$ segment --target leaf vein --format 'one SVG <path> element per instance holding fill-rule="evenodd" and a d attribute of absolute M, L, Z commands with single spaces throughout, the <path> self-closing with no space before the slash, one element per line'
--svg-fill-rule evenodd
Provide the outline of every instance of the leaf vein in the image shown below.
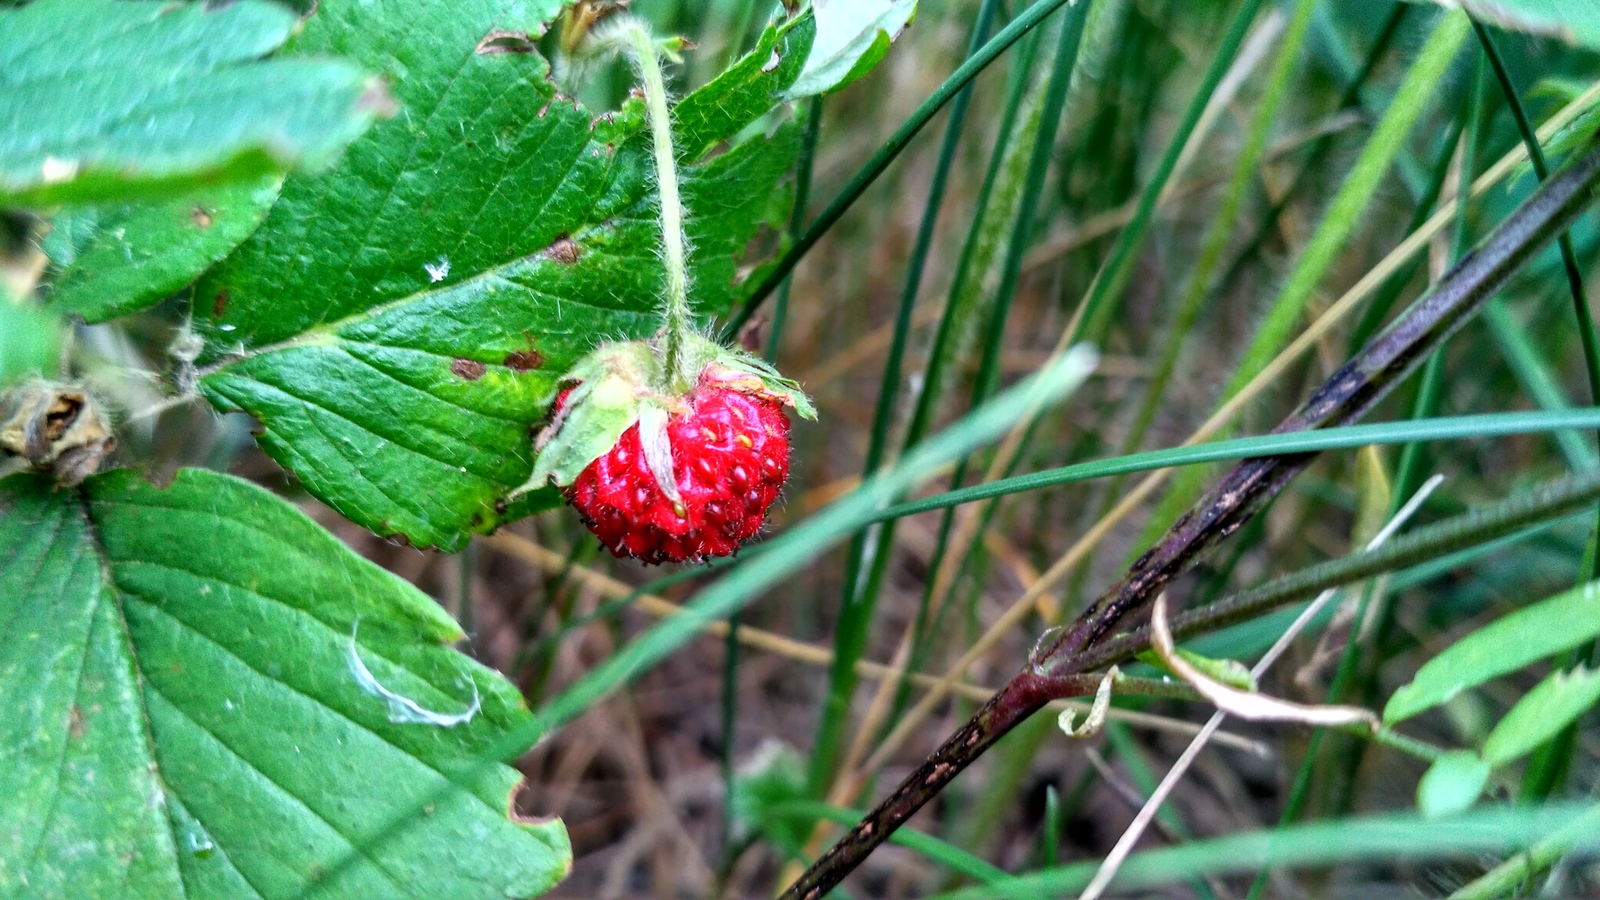
<path fill-rule="evenodd" d="M 147 688 L 170 707 L 179 716 L 200 732 L 211 738 L 221 748 L 285 797 L 295 801 L 303 810 L 323 824 L 346 844 L 346 853 L 353 853 L 366 860 L 393 885 L 401 890 L 405 896 L 417 896 L 409 890 L 404 881 L 392 874 L 365 849 L 365 842 L 358 842 L 344 832 L 300 797 L 273 778 L 240 753 L 221 737 L 188 715 L 186 711 L 151 683 Z"/>

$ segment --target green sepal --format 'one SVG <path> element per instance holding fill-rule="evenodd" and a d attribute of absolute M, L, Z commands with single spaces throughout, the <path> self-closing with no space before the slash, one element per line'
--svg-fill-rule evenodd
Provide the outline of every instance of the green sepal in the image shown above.
<path fill-rule="evenodd" d="M 563 486 L 571 484 L 589 463 L 610 450 L 628 428 L 638 421 L 642 404 L 653 391 L 652 386 L 663 378 L 661 361 L 653 344 L 645 341 L 607 343 L 580 360 L 561 378 L 558 387 L 573 386 L 572 395 L 540 435 L 536 448 L 538 453 L 529 482 L 519 492 L 552 484 Z"/>
<path fill-rule="evenodd" d="M 796 381 L 783 376 L 770 363 L 739 348 L 722 346 L 704 338 L 694 337 L 695 341 L 705 345 L 706 365 L 700 367 L 702 381 L 709 379 L 731 389 L 750 394 L 765 395 L 790 407 L 801 417 L 808 420 L 815 420 L 817 416 L 815 409 Z M 719 366 L 728 371 L 719 372 L 715 369 L 707 372 L 707 366 Z M 749 382 L 751 378 L 756 379 L 758 383 Z"/>
<path fill-rule="evenodd" d="M 672 388 L 673 380 L 665 365 L 664 333 L 653 340 L 606 343 L 580 360 L 559 379 L 558 388 L 573 388 L 564 405 L 540 433 L 536 443 L 537 458 L 529 481 L 512 496 L 549 485 L 569 486 L 590 463 L 613 448 L 626 430 L 638 422 L 646 406 L 671 414 L 688 408 L 687 397 Z M 802 418 L 816 419 L 816 411 L 796 382 L 780 375 L 770 364 L 742 350 L 723 346 L 698 335 L 687 335 L 682 346 L 687 370 L 697 374 L 688 391 L 707 385 L 772 399 L 794 409 Z"/>

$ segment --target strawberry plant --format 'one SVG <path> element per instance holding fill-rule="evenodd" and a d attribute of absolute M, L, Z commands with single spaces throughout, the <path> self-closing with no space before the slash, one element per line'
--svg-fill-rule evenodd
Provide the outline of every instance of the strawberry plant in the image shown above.
<path fill-rule="evenodd" d="M 256 418 L 260 446 L 313 496 L 383 537 L 443 550 L 560 501 L 552 476 L 599 529 L 622 511 L 608 490 L 655 492 L 612 546 L 658 562 L 727 554 L 757 531 L 787 472 L 785 404 L 810 413 L 804 397 L 765 363 L 697 336 L 700 318 L 729 311 L 763 261 L 746 255 L 759 227 L 785 218 L 798 137 L 789 90 L 805 71 L 816 93 L 842 79 L 814 73 L 810 16 L 774 20 L 749 54 L 668 110 L 655 38 L 628 18 L 646 90 L 603 114 L 560 94 L 538 44 L 566 3 L 436 2 L 380 7 L 336 0 L 300 12 L 263 0 L 226 4 L 39 0 L 0 12 L 0 202 L 24 231 L 19 272 L 49 271 L 35 292 L 19 281 L 5 300 L 3 450 L 21 472 L 0 482 L 0 614 L 6 621 L 0 691 L 8 709 L 0 834 L 0 892 L 8 896 L 536 896 L 561 878 L 571 861 L 562 823 L 519 816 L 513 738 L 534 720 L 511 683 L 451 648 L 463 632 L 429 597 L 353 553 L 281 498 L 230 475 L 184 467 L 158 487 L 136 471 L 147 441 L 110 472 L 121 432 L 162 409 L 199 401 Z M 131 372 L 67 337 L 77 330 L 151 309 L 141 321 L 173 323 L 169 365 L 149 408 L 120 407 Z M 570 50 L 599 42 L 585 31 L 596 11 L 583 4 L 566 18 Z M 690 523 L 641 539 L 643 513 Z M 617 399 L 608 380 L 636 378 L 642 393 Z M 389 835 L 385 823 L 409 814 L 425 824 Z M 537 470 L 531 430 L 550 417 Z M 843 49 L 846 75 L 867 51 Z M 637 368 L 600 371 L 621 355 Z"/>

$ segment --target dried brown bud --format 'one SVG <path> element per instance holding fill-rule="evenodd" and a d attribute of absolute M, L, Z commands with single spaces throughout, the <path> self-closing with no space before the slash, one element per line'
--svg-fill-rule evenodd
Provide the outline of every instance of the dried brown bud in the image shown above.
<path fill-rule="evenodd" d="M 23 459 L 36 470 L 53 474 L 65 486 L 74 486 L 97 471 L 107 455 L 114 449 L 116 441 L 108 422 L 91 396 L 75 386 L 36 380 L 17 385 L 0 397 L 0 453 Z"/>

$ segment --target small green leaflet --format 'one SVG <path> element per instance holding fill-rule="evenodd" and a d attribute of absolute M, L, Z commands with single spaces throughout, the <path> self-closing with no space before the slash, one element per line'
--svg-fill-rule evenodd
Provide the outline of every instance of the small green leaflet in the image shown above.
<path fill-rule="evenodd" d="M 1519 700 L 1505 716 L 1501 718 L 1485 742 L 1484 757 L 1493 765 L 1501 765 L 1519 758 L 1552 737 L 1600 701 L 1600 670 L 1591 670 L 1580 666 L 1570 671 L 1560 669 L 1551 674 Z"/>
<path fill-rule="evenodd" d="M 871 70 L 886 55 L 891 44 L 914 19 L 917 7 L 917 0 L 813 0 L 812 11 L 816 24 L 816 38 L 803 70 L 787 92 L 791 99 L 821 94 L 841 89 Z"/>
<path fill-rule="evenodd" d="M 1422 666 L 1412 681 L 1395 692 L 1384 709 L 1384 723 L 1391 725 L 1449 700 L 1462 691 L 1600 637 L 1600 582 L 1591 582 L 1522 609 L 1471 633 Z"/>
<path fill-rule="evenodd" d="M 339 53 L 385 73 L 402 109 L 374 128 L 327 175 L 290 177 L 262 226 L 197 286 L 193 315 L 207 342 L 201 389 L 219 409 L 248 411 L 262 423 L 261 445 L 320 499 L 379 534 L 446 549 L 460 548 L 473 531 L 485 531 L 560 501 L 549 488 L 506 500 L 532 471 L 532 429 L 542 420 L 560 374 L 603 340 L 648 337 L 656 331 L 662 274 L 650 152 L 638 103 L 598 117 L 557 93 L 544 58 L 487 37 L 508 32 L 540 34 L 562 5 L 556 0 L 420 0 L 400 6 L 325 0 L 288 49 L 294 54 Z M 791 195 L 784 183 L 800 145 L 796 126 L 774 111 L 803 64 L 812 39 L 810 18 L 767 29 L 755 50 L 707 86 L 686 96 L 674 111 L 686 202 L 693 301 L 705 315 L 726 312 L 738 297 L 749 268 L 748 249 L 759 228 L 785 222 Z"/>
<path fill-rule="evenodd" d="M 258 175 L 298 165 L 325 166 L 391 105 L 380 86 L 350 64 L 330 59 L 261 60 L 287 39 L 298 22 L 293 12 L 278 3 L 249 0 L 223 5 L 115 0 L 39 0 L 17 9 L 0 9 L 0 122 L 9 123 L 0 130 L 0 204 L 33 207 L 167 194 L 234 177 Z"/>
<path fill-rule="evenodd" d="M 489 749 L 531 720 L 514 686 L 449 647 L 461 631 L 427 596 L 355 554 L 286 502 L 230 476 L 186 469 L 164 490 L 125 470 L 94 477 L 75 490 L 61 490 L 39 475 L 17 475 L 0 485 L 0 709 L 0 895 L 198 899 L 290 896 L 460 898 L 532 897 L 548 889 L 570 866 L 570 849 L 562 824 L 510 816 L 520 775 L 497 761 Z M 372 840 L 385 822 L 426 801 L 429 815 L 382 841 Z M 357 845 L 365 853 L 324 881 Z"/>
<path fill-rule="evenodd" d="M 1443 755 L 1432 764 L 1419 783 L 1417 791 L 1417 806 L 1426 817 L 1433 818 L 1455 815 L 1469 809 L 1477 800 L 1487 783 L 1491 770 L 1491 764 L 1472 751 L 1454 751 Z"/>

